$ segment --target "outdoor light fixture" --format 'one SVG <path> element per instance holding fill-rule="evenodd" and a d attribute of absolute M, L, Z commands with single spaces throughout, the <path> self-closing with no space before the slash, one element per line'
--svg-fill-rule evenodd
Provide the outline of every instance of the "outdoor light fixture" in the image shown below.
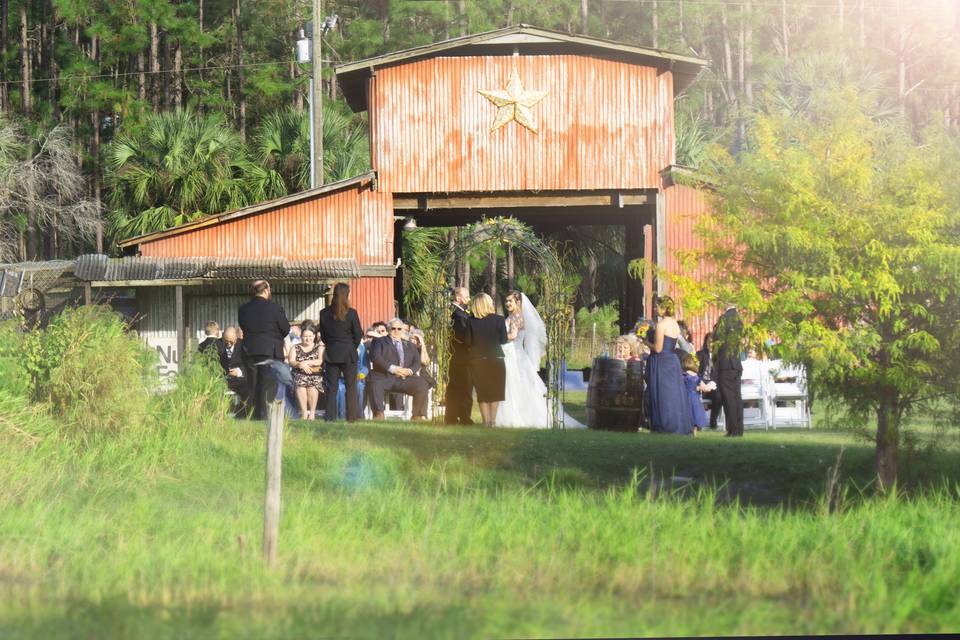
<path fill-rule="evenodd" d="M 417 224 L 415 218 L 409 216 L 403 226 L 403 231 L 409 231 L 417 229 Z"/>

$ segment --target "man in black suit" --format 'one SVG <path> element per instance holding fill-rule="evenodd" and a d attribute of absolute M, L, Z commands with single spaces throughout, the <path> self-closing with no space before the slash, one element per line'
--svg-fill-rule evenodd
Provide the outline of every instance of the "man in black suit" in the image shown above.
<path fill-rule="evenodd" d="M 419 353 L 415 345 L 405 339 L 405 324 L 400 318 L 394 318 L 388 324 L 389 336 L 374 340 L 371 345 L 371 361 L 372 369 L 367 381 L 367 386 L 374 419 L 383 419 L 385 396 L 387 392 L 395 392 L 413 396 L 412 420 L 422 420 L 426 418 L 429 386 L 426 380 L 416 375 L 421 365 Z"/>
<path fill-rule="evenodd" d="M 238 339 L 236 327 L 229 326 L 224 330 L 218 353 L 221 366 L 223 370 L 228 388 L 235 393 L 240 402 L 241 411 L 246 408 L 248 392 L 248 376 L 243 358 L 242 344 Z"/>
<path fill-rule="evenodd" d="M 741 388 L 743 367 L 740 358 L 743 329 L 743 323 L 735 307 L 730 306 L 718 321 L 713 333 L 713 342 L 717 355 L 714 365 L 715 377 L 723 408 L 727 437 L 739 437 L 743 435 L 743 405 Z"/>
<path fill-rule="evenodd" d="M 253 408 L 253 419 L 264 419 L 267 414 L 267 402 L 276 396 L 278 383 L 270 368 L 274 362 L 283 360 L 283 340 L 289 334 L 290 326 L 282 306 L 271 300 L 271 288 L 266 280 L 256 280 L 251 285 L 251 300 L 241 306 L 238 311 L 238 321 L 243 333 L 242 352 L 248 378 L 248 387 Z"/>
<path fill-rule="evenodd" d="M 219 350 L 222 342 L 221 338 L 219 335 L 220 332 L 218 323 L 214 321 L 208 321 L 205 325 L 205 338 L 198 346 L 199 352 L 203 353 L 207 351 L 215 352 Z"/>
<path fill-rule="evenodd" d="M 472 382 L 470 374 L 469 348 L 467 338 L 469 314 L 467 308 L 470 299 L 469 292 L 465 287 L 459 287 L 454 290 L 452 317 L 452 352 L 449 365 L 449 379 L 446 390 L 445 411 L 445 424 L 472 424 L 471 416 L 472 410 Z"/>

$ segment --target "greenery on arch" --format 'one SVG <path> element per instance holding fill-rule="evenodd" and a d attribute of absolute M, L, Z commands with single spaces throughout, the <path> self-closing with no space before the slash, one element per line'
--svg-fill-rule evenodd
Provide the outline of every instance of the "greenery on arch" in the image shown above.
<path fill-rule="evenodd" d="M 455 244 L 445 252 L 433 275 L 429 330 L 437 350 L 438 386 L 434 396 L 435 408 L 443 402 L 449 375 L 449 361 L 451 353 L 450 301 L 452 288 L 456 285 L 455 278 L 456 265 L 470 252 L 495 246 L 507 245 L 527 255 L 539 268 L 538 278 L 541 287 L 536 305 L 547 328 L 546 362 L 548 398 L 553 428 L 563 428 L 562 398 L 563 394 L 562 373 L 565 347 L 572 314 L 573 286 L 565 276 L 562 264 L 556 252 L 528 226 L 513 218 L 497 217 L 483 220 L 473 225 L 460 229 Z"/>

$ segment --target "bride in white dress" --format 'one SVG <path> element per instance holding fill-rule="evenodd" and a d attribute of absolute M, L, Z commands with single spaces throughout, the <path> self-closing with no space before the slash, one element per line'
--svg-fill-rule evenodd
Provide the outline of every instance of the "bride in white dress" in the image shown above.
<path fill-rule="evenodd" d="M 547 396 L 547 388 L 539 375 L 540 362 L 546 350 L 547 340 L 546 328 L 539 314 L 525 294 L 513 291 L 506 298 L 508 344 L 503 345 L 506 376 L 504 401 L 500 403 L 496 416 L 495 425 L 499 427 L 550 428 L 551 422 Z M 564 426 L 568 428 L 585 428 L 583 424 L 564 413 Z"/>

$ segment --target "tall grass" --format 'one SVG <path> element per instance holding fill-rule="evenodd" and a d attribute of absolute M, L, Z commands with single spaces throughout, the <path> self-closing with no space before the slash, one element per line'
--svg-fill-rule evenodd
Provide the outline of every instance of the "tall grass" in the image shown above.
<path fill-rule="evenodd" d="M 960 628 L 960 602 L 955 596 L 960 570 L 958 488 L 949 484 L 885 498 L 843 491 L 841 465 L 810 444 L 668 440 L 625 434 L 499 432 L 401 426 L 291 427 L 285 442 L 279 569 L 266 572 L 259 554 L 263 491 L 263 424 L 225 420 L 225 388 L 213 361 L 186 362 L 173 390 L 150 394 L 154 380 L 113 315 L 77 315 L 63 320 L 64 335 L 87 330 L 84 346 L 70 345 L 46 374 L 34 370 L 29 386 L 7 376 L 24 370 L 17 341 L 0 331 L 0 637 L 249 637 L 348 636 L 451 637 L 946 632 Z M 646 463 L 668 454 L 686 464 L 719 460 L 745 477 L 777 473 L 796 482 L 802 472 L 825 490 L 818 503 L 759 509 L 734 500 L 710 482 L 677 485 L 646 475 Z M 75 390 L 55 391 L 69 374 L 85 376 Z M 104 390 L 115 402 L 103 406 L 89 390 Z M 98 343 L 121 353 L 94 359 Z M 112 415 L 83 418 L 98 406 Z M 110 369 L 115 382 L 94 365 Z"/>
<path fill-rule="evenodd" d="M 172 637 L 281 637 L 312 635 L 447 637 L 947 631 L 960 626 L 960 608 L 954 596 L 960 568 L 957 492 L 946 487 L 912 498 L 838 500 L 830 507 L 789 510 L 720 505 L 709 486 L 693 492 L 652 491 L 640 471 L 627 484 L 597 491 L 578 488 L 573 469 L 551 469 L 534 485 L 495 467 L 479 467 L 465 455 L 450 455 L 426 465 L 407 450 L 347 439 L 318 439 L 312 431 L 293 428 L 285 442 L 283 512 L 278 571 L 265 572 L 259 558 L 263 473 L 262 426 L 236 422 L 185 433 L 177 450 L 160 451 L 148 473 L 117 473 L 129 451 L 116 447 L 112 464 L 88 451 L 70 464 L 34 464 L 32 449 L 2 452 L 3 462 L 25 466 L 37 481 L 12 493 L 9 482 L 0 483 L 0 636 L 166 635 Z"/>

